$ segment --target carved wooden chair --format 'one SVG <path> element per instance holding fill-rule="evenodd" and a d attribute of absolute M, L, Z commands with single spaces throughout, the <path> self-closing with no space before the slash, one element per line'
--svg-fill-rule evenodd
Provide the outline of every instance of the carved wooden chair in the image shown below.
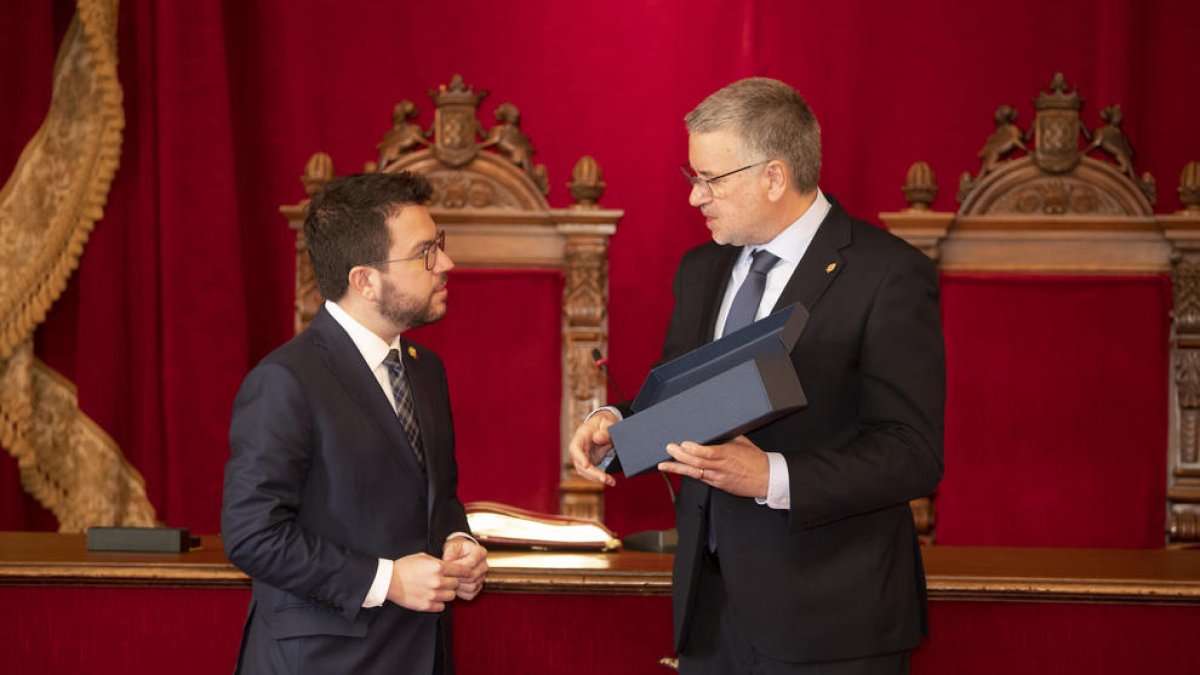
<path fill-rule="evenodd" d="M 495 111 L 497 122 L 487 130 L 476 115 L 487 91 L 477 91 L 456 74 L 449 83 L 428 92 L 436 110 L 433 125 L 428 131 L 413 122 L 419 109 L 408 99 L 394 106 L 392 126 L 377 145 L 379 160 L 367 163 L 364 172 L 417 172 L 427 176 L 435 188 L 429 209 L 438 226 L 446 230 L 447 246 L 459 268 L 520 268 L 562 271 L 565 281 L 562 301 L 561 400 L 559 452 L 544 458 L 558 467 L 559 513 L 601 520 L 603 513 L 603 494 L 600 488 L 577 477 L 566 456 L 566 440 L 585 414 L 606 401 L 606 383 L 593 365 L 592 350 L 607 351 L 607 245 L 624 211 L 603 208 L 597 203 L 606 188 L 597 163 L 588 155 L 578 161 L 568 186 L 575 202 L 567 208 L 552 208 L 547 201 L 549 186 L 545 165 L 533 164 L 534 146 L 520 127 L 519 111 L 510 103 L 502 103 Z M 296 235 L 295 327 L 298 333 L 311 321 L 321 302 L 306 249 L 302 228 L 308 199 L 280 208 Z M 308 162 L 301 182 L 310 197 L 335 175 L 331 157 L 317 152 Z M 496 377 L 520 377 L 517 372 Z"/>
<path fill-rule="evenodd" d="M 1171 376 L 1163 374 L 1170 404 L 1168 483 L 1165 487 L 1168 540 L 1174 543 L 1200 542 L 1200 308 L 1200 165 L 1193 161 L 1184 168 L 1178 189 L 1185 208 L 1175 214 L 1155 214 L 1156 182 L 1150 174 L 1135 175 L 1132 146 L 1122 130 L 1121 107 L 1112 104 L 1100 112 L 1101 125 L 1090 133 L 1079 115 L 1084 103 L 1060 72 L 1034 100 L 1035 117 L 1028 130 L 1018 128 L 1014 108 L 1002 104 L 995 113 L 995 128 L 979 152 L 980 168 L 976 175 L 963 173 L 959 182 L 957 212 L 940 212 L 929 209 L 939 189 L 930 166 L 920 161 L 911 166 L 904 189 L 909 209 L 880 215 L 887 227 L 933 257 L 945 273 L 1088 276 L 1170 275 L 1175 294 L 1170 350 Z M 924 499 L 915 510 L 925 535 L 930 537 L 936 520 L 931 502 Z M 1085 465 L 1063 479 L 1064 485 L 1090 479 Z M 1121 490 L 1114 486 L 1113 501 L 1120 502 Z"/>

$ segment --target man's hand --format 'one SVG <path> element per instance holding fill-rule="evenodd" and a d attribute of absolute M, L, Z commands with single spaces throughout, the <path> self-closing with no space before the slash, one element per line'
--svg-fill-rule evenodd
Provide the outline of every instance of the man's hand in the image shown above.
<path fill-rule="evenodd" d="M 454 599 L 462 577 L 467 576 L 469 572 L 468 568 L 457 562 L 444 561 L 424 553 L 417 553 L 399 559 L 394 562 L 392 576 L 387 593 L 387 599 L 398 605 L 417 611 L 426 612 L 442 612 L 445 608 L 445 603 Z"/>
<path fill-rule="evenodd" d="M 676 461 L 661 462 L 658 466 L 658 470 L 693 478 L 734 495 L 758 498 L 766 498 L 769 485 L 770 464 L 765 452 L 743 436 L 739 436 L 726 443 L 718 445 L 704 446 L 688 441 L 678 444 L 668 444 L 666 450 Z"/>
<path fill-rule="evenodd" d="M 442 557 L 443 561 L 458 564 L 467 570 L 467 574 L 459 578 L 459 584 L 455 595 L 460 599 L 469 601 L 478 595 L 483 586 L 484 579 L 488 570 L 486 559 L 487 552 L 485 548 L 474 541 L 465 537 L 455 537 L 450 539 L 445 543 Z"/>
<path fill-rule="evenodd" d="M 607 428 L 617 422 L 617 418 L 610 411 L 602 410 L 593 415 L 577 428 L 569 445 L 569 453 L 576 470 L 583 478 L 609 486 L 616 485 L 615 479 L 594 466 L 612 449 L 612 442 Z"/>

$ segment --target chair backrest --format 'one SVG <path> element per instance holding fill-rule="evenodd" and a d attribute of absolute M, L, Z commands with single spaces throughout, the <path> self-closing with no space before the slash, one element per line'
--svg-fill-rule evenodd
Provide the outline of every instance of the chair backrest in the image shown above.
<path fill-rule="evenodd" d="M 1171 542 L 1200 541 L 1196 507 L 1200 488 L 1196 425 L 1200 420 L 1200 303 L 1200 163 L 1185 166 L 1179 187 L 1186 209 L 1176 214 L 1154 214 L 1156 182 L 1149 174 L 1137 176 L 1119 105 L 1103 108 L 1097 128 L 1089 132 L 1081 114 L 1084 102 L 1060 74 L 1034 100 L 1034 118 L 1027 130 L 1016 125 L 1016 109 L 1002 104 L 994 115 L 995 127 L 978 154 L 980 169 L 959 180 L 957 213 L 929 210 L 938 186 L 930 168 L 920 161 L 912 166 L 904 191 L 910 205 L 906 211 L 880 214 L 886 225 L 937 260 L 942 273 L 943 322 L 947 341 L 948 395 L 946 426 L 946 476 L 936 496 L 937 541 L 949 544 L 1132 547 L 1156 547 Z"/>
<path fill-rule="evenodd" d="M 529 456 L 525 439 L 504 438 L 494 441 L 503 446 L 512 472 L 503 479 L 556 475 L 559 513 L 598 519 L 603 515 L 603 494 L 597 486 L 578 479 L 565 456 L 568 436 L 585 414 L 606 401 L 606 384 L 593 364 L 593 350 L 607 352 L 608 242 L 624 212 L 598 206 L 605 187 L 597 162 L 587 155 L 578 161 L 568 186 L 575 202 L 567 208 L 552 208 L 548 203 L 549 183 L 545 166 L 533 163 L 534 146 L 520 127 L 519 109 L 507 102 L 495 108 L 496 123 L 487 128 L 477 119 L 478 107 L 489 92 L 477 91 L 456 74 L 449 83 L 428 92 L 435 108 L 433 125 L 427 130 L 414 122 L 420 112 L 410 99 L 395 105 L 392 125 L 377 146 L 379 160 L 367 163 L 365 172 L 418 172 L 427 176 L 435 188 L 429 209 L 438 226 L 446 231 L 447 247 L 459 268 L 549 271 L 562 274 L 560 338 L 562 347 L 549 356 L 561 372 L 561 397 L 556 451 L 538 445 Z M 308 200 L 280 207 L 296 235 L 295 329 L 300 332 L 316 313 L 321 300 L 306 251 L 302 227 Z M 452 381 L 452 391 L 522 378 L 498 350 L 488 372 L 470 372 L 471 382 Z M 310 197 L 335 175 L 331 157 L 319 152 L 310 158 L 301 181 Z M 464 412 L 456 408 L 460 442 L 459 461 L 463 474 L 471 471 L 471 459 L 484 449 L 462 450 Z M 495 400 L 496 415 L 513 415 L 514 401 Z M 508 326 L 480 326 L 481 337 L 502 333 Z M 540 510 L 545 505 L 524 503 L 525 507 Z"/>

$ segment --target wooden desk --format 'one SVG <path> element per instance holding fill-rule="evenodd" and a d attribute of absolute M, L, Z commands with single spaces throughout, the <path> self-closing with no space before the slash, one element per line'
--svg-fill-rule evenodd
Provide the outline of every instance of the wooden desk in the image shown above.
<path fill-rule="evenodd" d="M 914 655 L 913 673 L 1124 672 L 1197 672 L 1196 658 L 1186 652 L 1200 618 L 1200 551 L 974 548 L 932 547 L 924 549 L 930 589 L 933 638 Z M 15 655 L 18 672 L 142 672 L 151 664 L 168 664 L 173 673 L 223 672 L 233 663 L 248 596 L 249 579 L 225 560 L 219 537 L 202 537 L 200 548 L 184 554 L 88 553 L 83 536 L 46 533 L 0 533 L 0 599 L 8 609 L 0 633 L 0 653 Z M 493 551 L 486 594 L 455 610 L 456 654 L 460 673 L 667 673 L 656 660 L 670 654 L 670 556 L 635 552 L 571 554 Z"/>
<path fill-rule="evenodd" d="M 1200 550 L 1040 549 L 938 546 L 923 548 L 931 599 L 960 600 L 1200 605 Z M 46 533 L 0 532 L 0 585 L 169 587 L 174 588 L 249 588 L 249 579 L 226 560 L 219 536 L 202 536 L 200 547 L 184 554 L 88 553 L 84 536 Z M 670 595 L 672 557 L 668 555 L 625 551 L 618 553 L 558 553 L 491 551 L 488 590 L 496 593 Z"/>

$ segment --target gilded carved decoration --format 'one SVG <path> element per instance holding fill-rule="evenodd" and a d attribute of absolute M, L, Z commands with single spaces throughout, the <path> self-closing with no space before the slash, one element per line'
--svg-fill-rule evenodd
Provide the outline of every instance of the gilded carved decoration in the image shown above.
<path fill-rule="evenodd" d="M 1195 542 L 1200 541 L 1200 513 L 1193 511 L 1180 511 L 1172 514 L 1167 527 L 1170 540 L 1176 542 Z"/>
<path fill-rule="evenodd" d="M 494 112 L 496 123 L 487 128 L 477 119 L 478 107 L 489 92 L 468 86 L 458 74 L 450 82 L 428 92 L 434 104 L 434 124 L 426 131 L 417 121 L 421 112 L 411 100 L 403 100 L 392 110 L 392 124 L 376 147 L 380 157 L 365 166 L 367 172 L 415 171 L 426 176 L 435 188 L 429 206 L 436 222 L 447 231 L 447 247 L 460 267 L 550 267 L 562 270 L 565 278 L 563 302 L 562 402 L 559 457 L 553 459 L 560 468 L 560 513 L 599 519 L 603 514 L 602 488 L 577 478 L 565 455 L 566 440 L 584 416 L 606 400 L 606 384 L 592 363 L 591 350 L 605 351 L 607 343 L 607 242 L 623 212 L 603 209 L 598 203 L 605 186 L 596 160 L 586 156 L 577 163 L 569 186 L 576 203 L 565 209 L 551 209 L 545 197 L 549 190 L 546 168 L 532 161 L 537 150 L 520 126 L 521 114 L 513 103 L 501 103 Z M 304 244 L 302 227 L 307 200 L 281 209 L 297 235 L 296 327 L 299 332 L 311 321 L 321 303 Z M 330 157 L 318 152 L 308 163 L 302 181 L 310 197 L 335 175 Z"/>
<path fill-rule="evenodd" d="M 1175 302 L 1172 312 L 1173 323 L 1176 331 L 1185 334 L 1200 334 L 1200 258 L 1189 256 L 1181 256 L 1175 266 L 1173 277 L 1173 286 Z"/>
<path fill-rule="evenodd" d="M 1172 417 L 1176 422 L 1171 444 L 1172 450 L 1169 460 L 1168 502 L 1169 510 L 1167 529 L 1170 540 L 1175 543 L 1192 543 L 1200 541 L 1200 530 L 1196 527 L 1200 514 L 1200 242 L 1190 239 L 1178 241 L 1172 277 L 1175 303 L 1172 313 L 1172 350 L 1173 377 L 1171 381 L 1173 406 Z"/>
<path fill-rule="evenodd" d="M 584 156 L 576 164 L 572 173 L 572 180 L 568 183 L 568 187 L 576 203 L 574 208 L 587 209 L 598 208 L 597 204 L 606 187 L 601 171 L 595 159 L 590 156 Z"/>
<path fill-rule="evenodd" d="M 429 132 L 422 130 L 420 126 L 409 121 L 418 116 L 419 112 L 414 103 L 409 100 L 404 100 L 395 106 L 393 113 L 393 128 L 385 133 L 384 137 L 377 146 L 380 153 L 379 170 L 386 171 L 389 165 L 398 160 L 401 155 L 418 146 L 429 146 L 428 140 Z"/>
<path fill-rule="evenodd" d="M 1070 91 L 1062 73 L 1056 73 L 1050 85 L 1050 92 L 1040 92 L 1035 100 L 1036 115 L 1033 130 L 1035 141 L 1033 157 L 1037 165 L 1044 171 L 1051 174 L 1064 174 L 1077 164 L 1081 156 L 1078 139 L 1081 133 L 1086 136 L 1088 132 L 1082 124 L 1078 113 L 1084 104 L 1077 92 Z"/>
<path fill-rule="evenodd" d="M 606 316 L 605 298 L 607 285 L 607 243 L 604 237 L 583 235 L 568 235 L 566 245 L 566 287 L 564 295 L 564 311 L 571 326 L 599 327 Z"/>
<path fill-rule="evenodd" d="M 1091 133 L 1080 117 L 1085 102 L 1067 83 L 1062 73 L 1056 73 L 1048 90 L 1040 92 L 1034 99 L 1035 116 L 1030 129 L 1024 132 L 1016 123 L 1018 112 L 1010 105 L 1000 105 L 994 115 L 995 128 L 979 152 L 980 170 L 976 175 L 962 174 L 959 186 L 960 215 L 1036 214 L 1053 216 L 1069 214 L 1096 215 L 1138 215 L 1151 213 L 1156 194 L 1155 180 L 1148 174 L 1136 179 L 1133 169 L 1133 148 L 1121 128 L 1123 120 L 1119 105 L 1106 106 L 1099 115 L 1104 124 Z M 1115 164 L 1088 157 L 1088 153 L 1108 155 Z M 1026 156 L 1005 159 L 1016 152 L 1023 152 Z"/>
<path fill-rule="evenodd" d="M 1178 192 L 1180 199 L 1184 206 L 1184 213 L 1200 213 L 1200 162 L 1193 161 L 1186 164 L 1181 174 Z"/>
<path fill-rule="evenodd" d="M 0 443 L 16 458 L 24 488 L 57 517 L 61 532 L 79 532 L 91 525 L 154 525 L 155 513 L 146 496 L 142 477 L 125 459 L 113 440 L 79 409 L 74 386 L 35 357 L 31 335 L 72 275 L 96 221 L 100 219 L 119 160 L 124 122 L 122 94 L 116 71 L 116 3 L 111 0 L 80 0 L 56 61 L 51 104 L 43 125 L 27 145 L 0 196 L 0 294 Z"/>
<path fill-rule="evenodd" d="M 929 165 L 924 162 L 916 162 L 910 168 L 907 174 L 903 192 L 911 210 L 927 211 L 938 194 L 938 189 L 934 173 Z"/>
<path fill-rule="evenodd" d="M 461 169 L 471 164 L 484 149 L 492 148 L 496 155 L 510 162 L 522 171 L 542 195 L 549 194 L 549 185 L 545 166 L 533 163 L 532 158 L 536 151 L 530 139 L 520 127 L 520 111 L 510 102 L 501 103 L 495 110 L 496 123 L 487 131 L 477 117 L 478 106 L 489 93 L 485 90 L 476 91 L 456 73 L 448 85 L 444 84 L 427 92 L 435 104 L 434 123 L 427 131 L 411 121 L 420 115 L 417 107 L 411 100 L 403 100 L 393 109 L 393 124 L 378 145 L 379 161 L 367 164 L 367 171 L 395 172 L 403 159 L 417 149 L 430 148 L 438 163 L 446 169 Z M 441 181 L 450 194 L 434 201 L 434 205 L 457 208 L 507 205 L 495 199 L 493 182 L 474 180 L 455 171 L 441 171 Z"/>

